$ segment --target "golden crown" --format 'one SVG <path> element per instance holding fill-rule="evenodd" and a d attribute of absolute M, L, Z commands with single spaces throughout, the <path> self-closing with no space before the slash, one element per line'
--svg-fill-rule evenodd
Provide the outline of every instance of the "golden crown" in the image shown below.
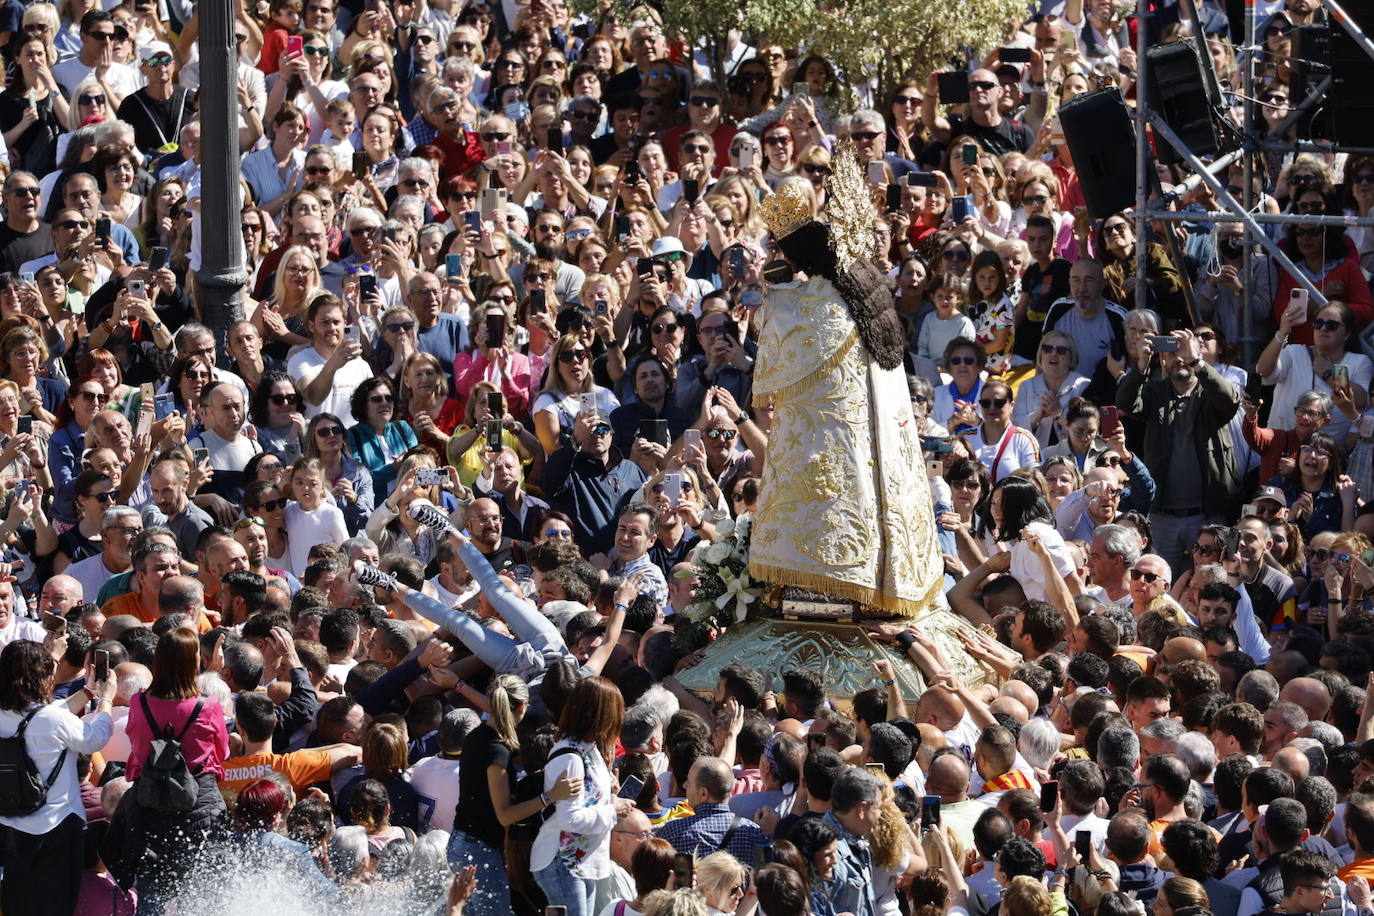
<path fill-rule="evenodd" d="M 800 188 L 789 182 L 785 182 L 777 191 L 764 200 L 760 206 L 762 217 L 775 239 L 781 239 L 813 219 L 812 205 Z"/>

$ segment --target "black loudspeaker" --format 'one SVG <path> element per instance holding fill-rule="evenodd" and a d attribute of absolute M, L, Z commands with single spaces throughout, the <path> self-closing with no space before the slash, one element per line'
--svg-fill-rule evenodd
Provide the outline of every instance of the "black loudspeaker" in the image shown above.
<path fill-rule="evenodd" d="M 1212 156 L 1220 150 L 1221 142 L 1209 101 L 1203 67 L 1195 46 L 1190 39 L 1151 47 L 1147 50 L 1148 104 L 1178 136 L 1193 154 L 1201 157 Z M 1182 158 L 1172 146 L 1162 140 L 1156 144 L 1156 154 L 1161 162 L 1168 164 L 1180 162 Z"/>
<path fill-rule="evenodd" d="M 1132 121 L 1118 88 L 1108 88 L 1081 94 L 1065 102 L 1059 109 L 1060 122 L 1079 180 L 1089 215 L 1095 219 L 1101 219 L 1135 205 L 1136 159 L 1136 137 Z"/>
<path fill-rule="evenodd" d="M 1345 145 L 1359 147 L 1374 147 L 1374 98 L 1370 92 L 1370 75 L 1374 70 L 1374 62 L 1340 24 L 1332 23 L 1330 27 L 1331 71 L 1334 75 L 1333 86 L 1327 95 L 1326 108 L 1333 113 L 1334 127 L 1332 134 L 1322 139 L 1334 139 Z M 1374 29 L 1374 0 L 1351 0 L 1342 6 L 1361 32 L 1368 36 Z"/>
<path fill-rule="evenodd" d="M 1291 105 L 1295 106 L 1310 95 L 1330 73 L 1331 55 L 1331 27 L 1326 23 L 1293 26 L 1291 34 L 1292 74 L 1289 92 Z M 1296 136 L 1302 139 L 1333 136 L 1332 106 L 1320 101 L 1313 104 L 1296 123 Z"/>

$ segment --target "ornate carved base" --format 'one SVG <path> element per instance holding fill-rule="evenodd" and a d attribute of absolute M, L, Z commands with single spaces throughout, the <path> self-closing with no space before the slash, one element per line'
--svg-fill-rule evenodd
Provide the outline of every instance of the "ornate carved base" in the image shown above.
<path fill-rule="evenodd" d="M 705 649 L 703 661 L 679 674 L 679 679 L 687 689 L 707 699 L 713 695 L 720 669 L 732 663 L 744 663 L 778 678 L 783 670 L 806 667 L 824 672 L 829 694 L 846 714 L 852 714 L 851 699 L 857 691 L 881 685 L 870 664 L 881 657 L 892 661 L 904 697 L 910 700 L 923 693 L 925 683 L 917 668 L 898 653 L 872 640 L 865 631 L 852 623 L 818 620 L 754 619 L 735 626 Z"/>

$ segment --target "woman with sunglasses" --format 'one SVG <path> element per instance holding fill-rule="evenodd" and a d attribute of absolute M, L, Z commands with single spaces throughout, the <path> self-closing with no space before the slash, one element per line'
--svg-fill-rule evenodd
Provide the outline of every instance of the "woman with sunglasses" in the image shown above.
<path fill-rule="evenodd" d="M 621 404 L 611 391 L 596 384 L 591 369 L 591 353 L 579 334 L 566 333 L 554 344 L 544 384 L 532 406 L 532 419 L 537 437 L 546 453 L 551 455 L 559 449 L 566 437 L 570 436 L 577 416 L 589 405 L 594 407 L 599 415 L 606 418 Z"/>
<path fill-rule="evenodd" d="M 168 391 L 172 394 L 174 406 L 187 421 L 187 437 L 198 434 L 200 427 L 200 394 L 205 385 L 214 378 L 214 364 L 202 354 L 190 354 L 178 358 L 168 372 Z"/>
<path fill-rule="evenodd" d="M 1018 390 L 1017 407 L 1013 417 L 1015 423 L 1033 431 L 1042 447 L 1047 448 L 1062 439 L 1059 420 L 1071 401 L 1081 396 L 1089 384 L 1089 378 L 1076 371 L 1078 362 L 1076 344 L 1070 336 L 1060 331 L 1050 331 L 1042 337 L 1036 361 L 1036 372 L 1023 382 Z"/>
<path fill-rule="evenodd" d="M 115 481 L 101 471 L 87 470 L 76 477 L 73 487 L 72 512 L 78 523 L 58 536 L 58 547 L 53 559 L 53 574 L 61 573 L 74 562 L 93 556 L 101 552 L 102 517 L 105 510 L 115 503 L 117 496 Z"/>
<path fill-rule="evenodd" d="M 1365 279 L 1355 246 L 1340 226 L 1304 226 L 1290 225 L 1280 246 L 1289 254 L 1308 279 L 1320 289 L 1329 290 L 1328 297 L 1339 302 L 1353 318 L 1346 325 L 1346 332 L 1368 325 L 1374 317 L 1369 284 Z M 1290 321 L 1287 328 L 1282 327 L 1284 313 L 1290 307 L 1296 283 L 1286 271 L 1280 271 L 1275 289 L 1272 312 L 1281 325 L 1282 334 L 1296 344 L 1312 342 L 1317 336 L 1316 322 L 1300 323 L 1300 319 Z M 1296 196 L 1299 211 L 1317 215 L 1335 214 L 1334 195 L 1313 190 L 1304 190 Z M 1344 292 L 1338 296 L 1334 290 L 1342 288 Z"/>
<path fill-rule="evenodd" d="M 1290 519 L 1301 526 L 1303 536 L 1309 539 L 1324 531 L 1353 531 L 1358 510 L 1358 491 L 1353 481 L 1345 474 L 1345 457 L 1334 438 L 1325 432 L 1314 432 L 1299 449 L 1296 464 L 1291 472 L 1272 478 L 1269 484 L 1283 489 L 1287 498 Z"/>
<path fill-rule="evenodd" d="M 1327 597 L 1325 579 L 1325 569 L 1331 558 L 1335 542 L 1341 535 L 1337 532 L 1323 532 L 1308 540 L 1303 558 L 1304 567 L 1297 575 L 1293 576 L 1298 595 L 1297 606 L 1305 614 L 1310 613 L 1311 608 L 1325 609 Z"/>
<path fill-rule="evenodd" d="M 1297 422 L 1297 404 L 1301 395 L 1310 390 L 1326 393 L 1336 399 L 1336 388 L 1341 388 L 1340 397 L 1348 396 L 1355 412 L 1364 410 L 1369 404 L 1369 386 L 1374 377 L 1374 363 L 1361 353 L 1347 351 L 1355 320 L 1352 310 L 1343 302 L 1332 302 L 1317 311 L 1310 321 L 1300 326 L 1301 305 L 1285 309 L 1281 316 L 1278 333 L 1271 339 L 1257 360 L 1256 368 L 1268 384 L 1275 384 L 1270 413 L 1270 426 L 1274 429 L 1295 429 Z M 1340 442 L 1350 428 L 1350 418 L 1356 413 L 1333 415 L 1326 432 Z M 1312 344 L 1289 342 L 1290 332 L 1309 324 Z M 1343 383 L 1338 372 L 1348 376 L 1348 383 Z"/>
<path fill-rule="evenodd" d="M 1071 458 L 1080 470 L 1085 473 L 1097 466 L 1097 457 L 1113 448 L 1111 444 L 1099 436 L 1101 424 L 1101 412 L 1096 405 L 1084 398 L 1073 398 L 1064 408 L 1060 428 L 1062 434 L 1058 442 L 1043 453 L 1045 458 L 1060 456 Z"/>
<path fill-rule="evenodd" d="M 1137 277 L 1135 230 L 1132 220 L 1124 211 L 1113 214 L 1102 221 L 1095 243 L 1095 250 L 1103 266 L 1104 291 L 1107 299 L 1120 303 L 1130 303 L 1134 308 Z M 1146 266 L 1147 304 L 1164 318 L 1166 331 L 1190 324 L 1188 308 L 1183 296 L 1181 275 L 1163 245 L 1148 241 Z"/>
<path fill-rule="evenodd" d="M 260 383 L 252 392 L 249 403 L 249 418 L 256 430 L 259 443 L 265 451 L 274 453 L 292 451 L 299 455 L 306 437 L 306 422 L 301 409 L 301 398 L 294 383 L 284 370 L 271 369 L 264 372 Z"/>
<path fill-rule="evenodd" d="M 405 420 L 396 418 L 396 394 L 391 382 L 385 378 L 375 377 L 365 382 L 356 389 L 351 400 L 351 413 L 357 423 L 347 430 L 347 440 L 352 452 L 371 475 L 374 494 L 388 495 L 394 484 L 398 458 L 419 443 L 415 431 Z"/>
<path fill-rule="evenodd" d="M 1016 186 L 1009 202 L 1014 205 L 1009 231 L 1017 237 L 1025 238 L 1026 221 L 1034 215 L 1050 219 L 1054 225 L 1053 256 L 1066 260 L 1071 264 L 1077 260 L 1080 249 L 1074 234 L 1074 218 L 1059 209 L 1060 185 L 1058 180 L 1046 165 L 1031 166 L 1030 176 L 1020 180 Z"/>
<path fill-rule="evenodd" d="M 283 104 L 289 103 L 305 113 L 309 129 L 310 142 L 318 142 L 327 125 L 326 109 L 332 99 L 347 97 L 349 90 L 348 83 L 333 78 L 332 50 L 329 37 L 313 30 L 299 33 L 303 43 L 301 55 L 289 56 L 284 52 L 280 57 L 279 75 L 267 97 L 264 115 L 265 120 L 272 121 Z"/>
<path fill-rule="evenodd" d="M 1028 431 L 1013 424 L 1014 396 L 1010 386 L 999 379 L 993 379 L 983 385 L 978 397 L 982 420 L 974 435 L 977 458 L 987 467 L 993 482 L 999 481 L 1021 467 L 1034 467 L 1040 464 L 1039 448 L 1034 436 Z"/>
<path fill-rule="evenodd" d="M 58 413 L 56 428 L 49 442 L 47 462 L 53 483 L 59 487 L 75 479 L 81 470 L 81 458 L 87 446 L 86 435 L 96 415 L 108 403 L 108 397 L 100 383 L 94 380 L 83 380 L 73 386 Z"/>
<path fill-rule="evenodd" d="M 469 488 L 483 472 L 488 452 L 486 441 L 486 422 L 496 418 L 488 403 L 488 397 L 498 391 L 492 382 L 478 381 L 467 397 L 462 422 L 455 427 L 446 449 L 447 461 L 457 470 L 460 483 Z M 537 479 L 544 462 L 544 454 L 535 435 L 507 412 L 503 412 L 502 447 L 511 449 L 518 455 L 530 478 Z"/>
<path fill-rule="evenodd" d="M 375 508 L 372 473 L 350 454 L 346 427 L 338 417 L 330 413 L 321 413 L 312 419 L 308 425 L 303 457 L 318 459 L 323 469 L 323 479 L 327 493 L 342 512 L 350 535 L 357 535 L 362 529 Z"/>
<path fill-rule="evenodd" d="M 284 496 L 282 483 L 268 480 L 259 480 L 245 487 L 243 505 L 249 516 L 262 519 L 265 523 L 265 531 L 268 543 L 265 564 L 272 569 L 286 569 L 288 565 L 289 548 L 284 519 L 284 509 L 289 500 Z M 285 467 L 280 476 L 285 479 Z"/>

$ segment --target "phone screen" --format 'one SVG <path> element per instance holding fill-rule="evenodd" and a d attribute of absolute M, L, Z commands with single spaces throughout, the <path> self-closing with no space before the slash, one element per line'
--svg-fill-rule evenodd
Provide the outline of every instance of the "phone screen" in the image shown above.
<path fill-rule="evenodd" d="M 1053 810 L 1058 800 L 1058 782 L 1055 780 L 1048 780 L 1042 784 L 1041 788 L 1040 803 L 1041 811 L 1048 812 Z"/>
<path fill-rule="evenodd" d="M 94 654 L 95 670 L 95 679 L 97 683 L 101 682 L 107 677 L 109 670 L 109 654 L 108 650 L 95 650 Z"/>
<path fill-rule="evenodd" d="M 624 799 L 633 799 L 637 797 L 642 790 L 645 784 L 644 779 L 639 776 L 629 776 L 621 785 L 617 796 Z"/>

